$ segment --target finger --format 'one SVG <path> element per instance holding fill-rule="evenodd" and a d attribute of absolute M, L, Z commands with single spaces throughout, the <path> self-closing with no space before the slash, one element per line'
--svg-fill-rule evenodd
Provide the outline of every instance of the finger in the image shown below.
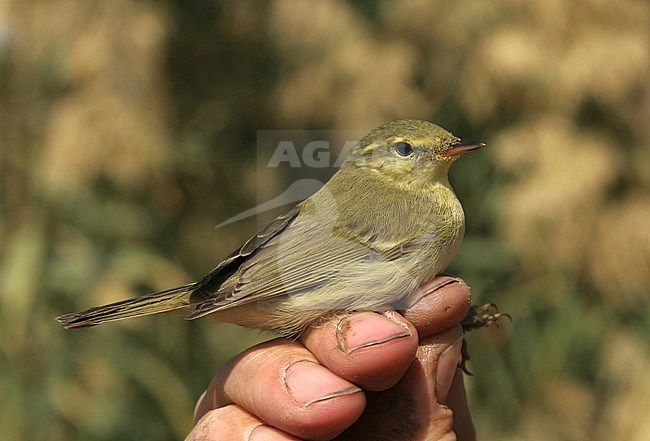
<path fill-rule="evenodd" d="M 363 416 L 351 428 L 344 432 L 345 439 L 366 439 L 368 433 L 373 433 L 376 439 L 407 440 L 442 440 L 453 439 L 453 415 L 451 410 L 445 405 L 460 355 L 462 340 L 462 326 L 457 326 L 423 340 L 417 352 L 417 356 L 400 381 L 392 388 L 382 392 L 368 393 L 368 404 Z"/>
<path fill-rule="evenodd" d="M 203 416 L 201 412 L 235 403 L 271 426 L 301 438 L 318 439 L 331 439 L 355 421 L 361 414 L 365 406 L 365 396 L 359 388 L 350 382 L 337 376 L 318 363 L 314 356 L 302 344 L 284 339 L 277 339 L 256 346 L 244 352 L 232 360 L 216 375 L 197 408 L 197 417 Z"/>
<path fill-rule="evenodd" d="M 365 390 L 377 391 L 386 389 L 394 385 L 408 368 L 415 357 L 418 344 L 418 334 L 414 327 L 399 314 L 390 311 L 383 314 L 368 312 L 360 312 L 334 318 L 319 326 L 310 328 L 301 335 L 300 340 L 321 363 L 337 375 L 357 384 Z"/>
<path fill-rule="evenodd" d="M 432 279 L 420 286 L 410 297 L 411 306 L 406 310 L 401 312 L 404 317 L 415 326 L 421 339 L 431 336 L 458 324 L 468 314 L 471 301 L 469 287 L 462 279 L 449 276 L 440 276 Z"/>
<path fill-rule="evenodd" d="M 432 279 L 424 284 L 407 301 L 413 305 L 401 315 L 388 313 L 381 315 L 368 312 L 363 312 L 332 319 L 319 326 L 310 328 L 302 334 L 300 340 L 316 357 L 320 363 L 328 367 L 332 372 L 359 385 L 364 389 L 373 391 L 384 390 L 394 385 L 408 368 L 415 356 L 418 338 L 428 337 L 458 324 L 468 313 L 470 302 L 469 287 L 460 279 L 448 276 L 440 276 Z"/>
<path fill-rule="evenodd" d="M 471 416 L 466 396 L 466 392 L 464 386 L 464 377 L 461 369 L 457 367 L 452 384 L 447 397 L 447 404 L 453 412 L 453 430 L 457 437 L 458 441 L 476 441 L 477 437 L 475 428 Z"/>
<path fill-rule="evenodd" d="M 235 441 L 239 440 L 244 441 L 261 441 L 265 440 L 286 441 L 299 441 L 299 439 L 277 429 L 268 426 L 262 421 L 239 406 L 235 405 L 230 405 L 207 412 L 199 421 L 188 435 L 185 441 L 215 441 L 226 440 Z"/>

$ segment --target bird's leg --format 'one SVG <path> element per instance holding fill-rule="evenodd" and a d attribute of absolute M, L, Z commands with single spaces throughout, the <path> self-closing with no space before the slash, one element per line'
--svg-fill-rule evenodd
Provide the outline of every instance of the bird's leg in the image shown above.
<path fill-rule="evenodd" d="M 468 314 L 461 322 L 462 327 L 465 332 L 485 327 L 495 326 L 499 327 L 498 321 L 505 317 L 512 321 L 511 315 L 506 313 L 499 313 L 496 305 L 492 303 L 488 303 L 481 306 L 475 305 L 471 305 Z M 474 375 L 467 369 L 467 362 L 470 358 L 465 338 L 463 342 L 461 350 L 461 359 L 459 363 L 460 368 L 468 375 Z"/>

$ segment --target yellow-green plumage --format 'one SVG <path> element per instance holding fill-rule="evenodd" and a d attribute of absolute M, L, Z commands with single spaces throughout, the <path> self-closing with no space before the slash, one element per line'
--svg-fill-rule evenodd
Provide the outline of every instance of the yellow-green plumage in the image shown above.
<path fill-rule="evenodd" d="M 374 130 L 360 141 L 341 168 L 318 192 L 279 218 L 223 261 L 200 281 L 174 289 L 62 316 L 57 319 L 70 328 L 91 326 L 108 321 L 168 311 L 180 311 L 190 319 L 209 315 L 219 321 L 278 331 L 286 335 L 295 335 L 314 322 L 337 311 L 368 310 L 406 307 L 402 300 L 420 284 L 444 270 L 456 254 L 464 233 L 464 215 L 461 206 L 449 184 L 447 175 L 450 165 L 459 154 L 483 146 L 479 143 L 463 143 L 440 127 L 425 121 L 402 120 L 389 123 Z"/>

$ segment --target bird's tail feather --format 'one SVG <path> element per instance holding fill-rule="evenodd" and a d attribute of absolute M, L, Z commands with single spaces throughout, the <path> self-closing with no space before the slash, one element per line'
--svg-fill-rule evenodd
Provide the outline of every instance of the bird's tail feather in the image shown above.
<path fill-rule="evenodd" d="M 190 306 L 190 296 L 194 284 L 189 284 L 174 288 L 97 307 L 93 307 L 83 311 L 65 314 L 55 318 L 68 329 L 94 326 L 102 323 L 135 317 L 172 311 Z"/>

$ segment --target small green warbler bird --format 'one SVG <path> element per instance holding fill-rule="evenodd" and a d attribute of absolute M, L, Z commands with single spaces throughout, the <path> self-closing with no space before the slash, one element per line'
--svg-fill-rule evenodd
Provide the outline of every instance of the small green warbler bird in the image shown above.
<path fill-rule="evenodd" d="M 405 300 L 419 285 L 444 271 L 459 249 L 464 232 L 464 212 L 448 180 L 449 167 L 461 154 L 484 147 L 483 143 L 462 141 L 434 123 L 416 120 L 399 120 L 385 124 L 367 134 L 354 148 L 338 172 L 316 193 L 273 222 L 226 258 L 198 282 L 143 296 L 60 316 L 56 319 L 67 328 L 79 328 L 139 316 L 173 311 L 182 314 L 188 319 L 210 316 L 218 321 L 277 331 L 285 335 L 295 336 L 308 326 L 335 313 L 363 310 L 403 309 Z"/>

